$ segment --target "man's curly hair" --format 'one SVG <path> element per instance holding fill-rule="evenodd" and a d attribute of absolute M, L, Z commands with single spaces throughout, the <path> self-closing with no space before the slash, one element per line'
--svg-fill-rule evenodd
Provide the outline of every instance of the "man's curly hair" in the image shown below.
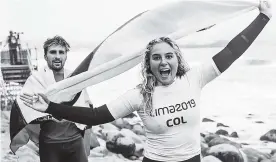
<path fill-rule="evenodd" d="M 59 45 L 63 47 L 65 47 L 67 53 L 69 50 L 70 46 L 68 42 L 66 42 L 66 40 L 60 36 L 56 36 L 52 38 L 49 38 L 45 41 L 43 46 L 44 50 L 44 55 L 46 55 L 48 51 L 48 48 L 53 45 Z"/>

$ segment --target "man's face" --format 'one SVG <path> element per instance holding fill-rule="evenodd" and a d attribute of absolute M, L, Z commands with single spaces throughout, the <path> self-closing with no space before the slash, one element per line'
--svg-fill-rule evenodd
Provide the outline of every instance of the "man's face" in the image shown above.
<path fill-rule="evenodd" d="M 47 52 L 45 56 L 45 61 L 46 59 L 49 68 L 55 71 L 59 71 L 63 69 L 65 63 L 67 58 L 67 53 L 65 47 L 63 47 L 59 45 L 53 45 L 49 47 Z"/>

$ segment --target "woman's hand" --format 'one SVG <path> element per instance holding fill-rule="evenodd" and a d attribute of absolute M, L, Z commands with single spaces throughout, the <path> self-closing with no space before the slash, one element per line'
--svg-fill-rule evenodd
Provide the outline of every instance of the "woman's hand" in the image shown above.
<path fill-rule="evenodd" d="M 25 105 L 33 109 L 41 112 L 45 112 L 48 107 L 48 106 L 50 102 L 47 97 L 43 94 L 36 94 L 22 93 L 24 94 L 20 95 L 20 99 L 22 100 Z"/>
<path fill-rule="evenodd" d="M 272 17 L 272 2 L 269 0 L 260 0 L 259 8 L 260 12 L 264 14 L 270 18 Z"/>

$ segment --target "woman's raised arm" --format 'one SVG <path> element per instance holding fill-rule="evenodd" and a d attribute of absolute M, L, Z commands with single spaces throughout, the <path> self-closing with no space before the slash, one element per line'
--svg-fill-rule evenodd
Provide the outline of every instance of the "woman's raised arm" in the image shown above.
<path fill-rule="evenodd" d="M 260 2 L 260 6 L 259 7 L 260 13 L 246 29 L 245 29 L 229 42 L 227 46 L 221 51 L 213 57 L 213 59 L 217 67 L 221 73 L 225 71 L 226 69 L 230 67 L 230 65 L 242 55 L 249 47 L 260 33 L 266 25 L 270 19 L 272 15 L 271 10 L 271 5 L 270 1 L 265 0 L 261 0 Z"/>

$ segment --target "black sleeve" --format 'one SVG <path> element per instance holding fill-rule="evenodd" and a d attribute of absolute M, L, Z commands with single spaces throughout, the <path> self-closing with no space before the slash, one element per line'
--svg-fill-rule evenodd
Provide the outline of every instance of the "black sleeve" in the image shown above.
<path fill-rule="evenodd" d="M 46 113 L 48 113 L 56 117 L 61 118 L 78 123 L 84 124 L 87 125 L 92 125 L 92 126 L 96 125 L 103 124 L 111 122 L 115 120 L 114 118 L 109 111 L 106 105 L 103 105 L 97 108 L 93 108 L 77 107 L 73 106 L 75 107 L 55 103 L 51 102 L 50 103 L 46 111 Z"/>
<path fill-rule="evenodd" d="M 224 72 L 227 68 L 245 52 L 253 42 L 263 29 L 267 23 L 268 23 L 269 19 L 265 14 L 261 13 L 260 13 L 251 24 L 234 38 L 232 39 L 224 49 L 214 56 L 213 55 L 213 59 L 216 65 L 220 72 Z"/>

